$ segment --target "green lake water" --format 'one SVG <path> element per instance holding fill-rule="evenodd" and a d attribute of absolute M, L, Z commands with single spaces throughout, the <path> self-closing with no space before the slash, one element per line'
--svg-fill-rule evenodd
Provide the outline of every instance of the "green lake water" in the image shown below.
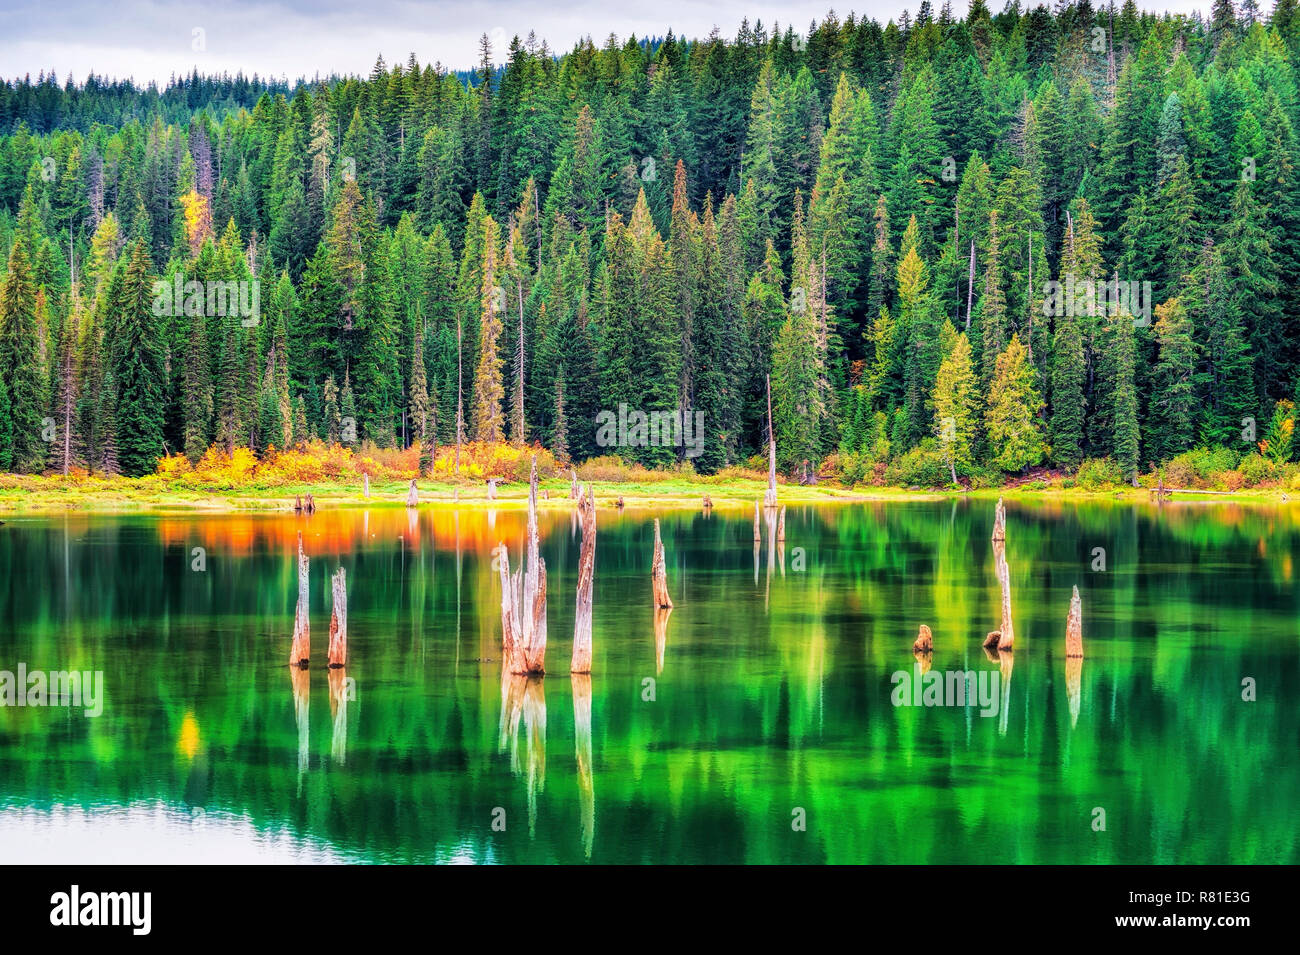
<path fill-rule="evenodd" d="M 592 675 L 569 676 L 579 534 L 567 505 L 543 512 L 541 552 L 549 572 L 549 671 L 542 679 L 501 679 L 499 588 L 490 550 L 501 539 L 517 563 L 525 527 L 521 511 L 350 509 L 295 515 L 13 516 L 0 529 L 0 669 L 103 671 L 102 715 L 66 707 L 0 707 L 0 862 L 299 861 L 566 863 L 1296 863 L 1300 787 L 1296 570 L 1300 531 L 1292 510 L 1232 506 L 1011 503 L 1006 524 L 1016 651 L 990 657 L 980 643 L 999 624 L 1000 596 L 990 539 L 992 501 L 790 506 L 784 548 L 754 544 L 752 511 L 599 511 Z M 922 622 L 934 630 L 933 672 L 969 670 L 997 687 L 996 713 L 967 705 L 895 706 L 893 674 L 920 672 L 910 648 Z M 311 561 L 312 668 L 287 667 L 296 593 L 295 540 L 300 529 Z M 330 572 L 347 569 L 349 666 L 325 668 Z M 653 517 L 661 518 L 674 611 L 657 619 L 650 602 Z M 1081 591 L 1085 660 L 1072 670 L 1065 660 L 1065 627 L 1072 586 Z"/>

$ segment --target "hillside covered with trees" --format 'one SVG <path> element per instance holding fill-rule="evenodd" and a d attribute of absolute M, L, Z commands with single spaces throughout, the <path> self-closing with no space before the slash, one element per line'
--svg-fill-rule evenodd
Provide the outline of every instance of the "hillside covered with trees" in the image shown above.
<path fill-rule="evenodd" d="M 889 23 L 832 13 L 805 32 L 746 23 L 734 38 L 615 38 L 558 54 L 530 35 L 494 52 L 484 37 L 477 74 L 379 60 L 370 75 L 288 84 L 194 74 L 161 90 L 93 77 L 81 84 L 44 76 L 0 83 L 0 471 L 152 474 L 163 455 L 277 451 L 317 440 L 422 450 L 465 440 L 541 444 L 563 461 L 613 453 L 645 466 L 712 472 L 765 453 L 768 378 L 780 468 L 828 465 L 847 480 L 990 481 L 1043 464 L 1073 472 L 1093 458 L 1125 478 L 1198 447 L 1288 462 L 1300 365 L 1300 182 L 1297 0 L 1279 0 L 1274 10 L 1217 0 L 1204 16 L 1161 16 L 1089 3 L 934 10 L 929 2 Z M 698 415 L 705 432 L 697 453 L 669 442 L 608 446 L 595 420 L 624 411 Z"/>

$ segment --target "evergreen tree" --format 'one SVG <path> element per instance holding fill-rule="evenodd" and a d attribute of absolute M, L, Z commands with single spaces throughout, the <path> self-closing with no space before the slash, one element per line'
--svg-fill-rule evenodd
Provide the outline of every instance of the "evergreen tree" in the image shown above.
<path fill-rule="evenodd" d="M 985 426 L 993 455 L 992 464 L 1007 472 L 1020 472 L 1041 462 L 1048 449 L 1042 437 L 1039 414 L 1043 406 L 1035 385 L 1033 368 L 1026 348 L 1021 343 L 1018 334 L 1014 334 L 1006 348 L 997 358 L 985 418 Z"/>

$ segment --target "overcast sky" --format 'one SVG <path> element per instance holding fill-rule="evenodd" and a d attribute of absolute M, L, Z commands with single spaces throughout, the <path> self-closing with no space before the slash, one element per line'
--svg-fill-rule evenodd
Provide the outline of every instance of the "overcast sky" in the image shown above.
<path fill-rule="evenodd" d="M 422 64 L 440 61 L 449 69 L 468 68 L 477 61 L 477 37 L 484 32 L 492 36 L 499 63 L 512 36 L 525 37 L 530 29 L 561 53 L 588 34 L 599 44 L 611 31 L 622 38 L 663 35 L 670 27 L 678 36 L 703 37 L 716 25 L 726 37 L 734 36 L 741 20 L 790 23 L 803 30 L 833 6 L 842 17 L 852 9 L 886 22 L 906 7 L 915 12 L 920 0 L 857 0 L 852 6 L 827 0 L 575 0 L 422 0 L 230 0 L 216 4 L 187 0 L 0 0 L 0 76 L 11 78 L 53 70 L 62 82 L 70 72 L 79 83 L 90 73 L 164 83 L 171 74 L 226 71 L 292 79 L 330 73 L 368 73 L 379 53 L 390 63 L 414 52 Z M 1212 0 L 1138 0 L 1141 8 L 1176 11 L 1208 10 Z M 968 0 L 954 0 L 954 9 L 964 14 Z M 1005 0 L 989 0 L 989 8 L 997 12 Z M 932 0 L 936 12 L 943 0 Z"/>

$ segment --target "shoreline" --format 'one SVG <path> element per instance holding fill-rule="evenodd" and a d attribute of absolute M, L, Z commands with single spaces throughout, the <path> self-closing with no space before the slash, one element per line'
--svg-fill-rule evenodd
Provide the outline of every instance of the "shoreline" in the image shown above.
<path fill-rule="evenodd" d="M 293 513 L 295 496 L 312 494 L 318 509 L 405 508 L 408 484 L 403 481 L 372 482 L 370 497 L 365 499 L 360 481 L 230 489 L 194 488 L 152 476 L 138 479 L 65 479 L 61 477 L 0 475 L 0 515 L 18 516 L 57 513 L 143 513 L 162 512 L 239 513 L 244 512 Z M 1154 487 L 1113 487 L 1094 489 L 1053 486 L 1028 488 L 1009 486 L 963 490 L 890 487 L 778 484 L 778 495 L 782 505 L 828 505 L 973 500 L 1113 502 L 1157 504 Z M 764 481 L 731 478 L 718 482 L 697 478 L 644 482 L 592 481 L 598 509 L 612 509 L 622 497 L 625 509 L 699 509 L 707 493 L 715 511 L 751 510 L 767 489 Z M 420 509 L 511 509 L 527 507 L 527 485 L 517 482 L 498 485 L 496 500 L 488 500 L 484 483 L 429 481 L 419 485 Z M 1215 503 L 1274 505 L 1291 504 L 1292 496 L 1282 488 L 1257 488 L 1238 491 L 1186 490 L 1165 498 L 1162 504 Z M 537 503 L 543 509 L 570 508 L 568 480 L 554 477 L 538 484 L 551 495 Z"/>

